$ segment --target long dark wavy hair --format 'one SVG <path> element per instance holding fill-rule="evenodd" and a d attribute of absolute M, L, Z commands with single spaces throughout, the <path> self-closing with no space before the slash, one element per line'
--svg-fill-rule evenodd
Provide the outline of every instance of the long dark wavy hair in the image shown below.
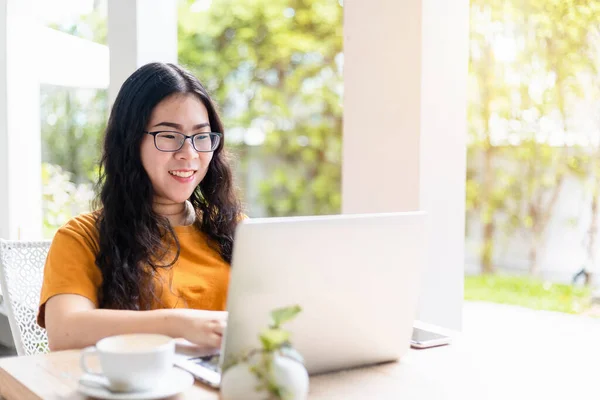
<path fill-rule="evenodd" d="M 223 126 L 212 100 L 198 79 L 181 67 L 173 64 L 153 63 L 142 66 L 124 82 L 113 105 L 106 129 L 98 183 L 99 194 L 96 204 L 99 210 L 96 224 L 99 234 L 99 251 L 96 258 L 96 264 L 101 271 L 103 280 L 99 293 L 100 308 L 139 310 L 149 310 L 157 297 L 155 280 L 157 269 L 171 267 L 179 257 L 180 247 L 176 234 L 166 218 L 155 213 L 152 206 L 154 193 L 151 182 L 141 162 L 140 149 L 142 139 L 154 107 L 166 97 L 176 94 L 186 94 L 196 96 L 207 108 L 211 130 L 224 133 Z M 225 261 L 231 262 L 234 231 L 242 211 L 234 186 L 231 169 L 224 148 L 225 136 L 214 153 L 206 175 L 189 199 L 197 213 L 196 226 L 208 236 L 210 245 L 217 250 Z"/>

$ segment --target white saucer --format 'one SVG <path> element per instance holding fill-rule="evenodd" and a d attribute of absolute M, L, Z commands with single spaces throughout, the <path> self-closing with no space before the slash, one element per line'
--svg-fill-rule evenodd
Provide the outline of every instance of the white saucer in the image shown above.
<path fill-rule="evenodd" d="M 166 378 L 161 380 L 159 384 L 154 388 L 148 391 L 123 393 L 111 393 L 108 389 L 97 386 L 87 385 L 80 382 L 78 386 L 78 390 L 81 394 L 98 399 L 113 400 L 154 400 L 167 398 L 178 394 L 186 390 L 194 384 L 194 377 L 188 372 L 174 366 Z M 81 378 L 85 380 L 85 375 Z"/>

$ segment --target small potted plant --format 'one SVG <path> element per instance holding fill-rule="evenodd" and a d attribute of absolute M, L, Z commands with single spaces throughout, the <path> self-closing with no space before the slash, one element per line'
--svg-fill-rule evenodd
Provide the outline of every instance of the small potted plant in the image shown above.
<path fill-rule="evenodd" d="M 271 324 L 258 335 L 262 348 L 254 349 L 237 359 L 224 363 L 221 382 L 221 399 L 226 400 L 304 400 L 308 396 L 309 378 L 301 356 L 291 345 L 290 333 L 282 328 L 283 324 L 292 320 L 302 311 L 299 305 L 272 310 L 271 315 Z"/>

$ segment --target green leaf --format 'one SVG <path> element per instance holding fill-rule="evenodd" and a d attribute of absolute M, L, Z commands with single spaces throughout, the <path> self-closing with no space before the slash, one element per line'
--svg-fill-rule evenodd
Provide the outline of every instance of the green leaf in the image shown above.
<path fill-rule="evenodd" d="M 296 317 L 302 310 L 299 305 L 292 306 L 276 309 L 272 311 L 271 316 L 273 323 L 274 327 L 278 327 Z"/>
<path fill-rule="evenodd" d="M 262 343 L 265 350 L 270 351 L 274 350 L 280 347 L 289 340 L 290 334 L 289 332 L 278 329 L 266 329 L 261 333 L 259 337 Z"/>

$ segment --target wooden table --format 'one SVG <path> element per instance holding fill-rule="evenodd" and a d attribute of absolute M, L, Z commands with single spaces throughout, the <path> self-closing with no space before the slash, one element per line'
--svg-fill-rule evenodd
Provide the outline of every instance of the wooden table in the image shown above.
<path fill-rule="evenodd" d="M 384 364 L 311 377 L 309 398 L 318 400 L 411 399 L 475 399 L 479 400 L 489 398 L 486 392 L 486 388 L 479 384 L 478 376 L 481 369 L 473 362 L 468 347 L 460 335 L 454 335 L 453 345 L 423 350 L 410 350 L 400 362 Z M 79 365 L 79 351 L 75 350 L 25 357 L 17 357 L 0 359 L 0 395 L 7 400 L 45 399 L 52 400 L 77 400 L 84 399 L 76 390 L 81 372 Z M 219 393 L 197 382 L 192 388 L 174 399 L 219 400 Z"/>

